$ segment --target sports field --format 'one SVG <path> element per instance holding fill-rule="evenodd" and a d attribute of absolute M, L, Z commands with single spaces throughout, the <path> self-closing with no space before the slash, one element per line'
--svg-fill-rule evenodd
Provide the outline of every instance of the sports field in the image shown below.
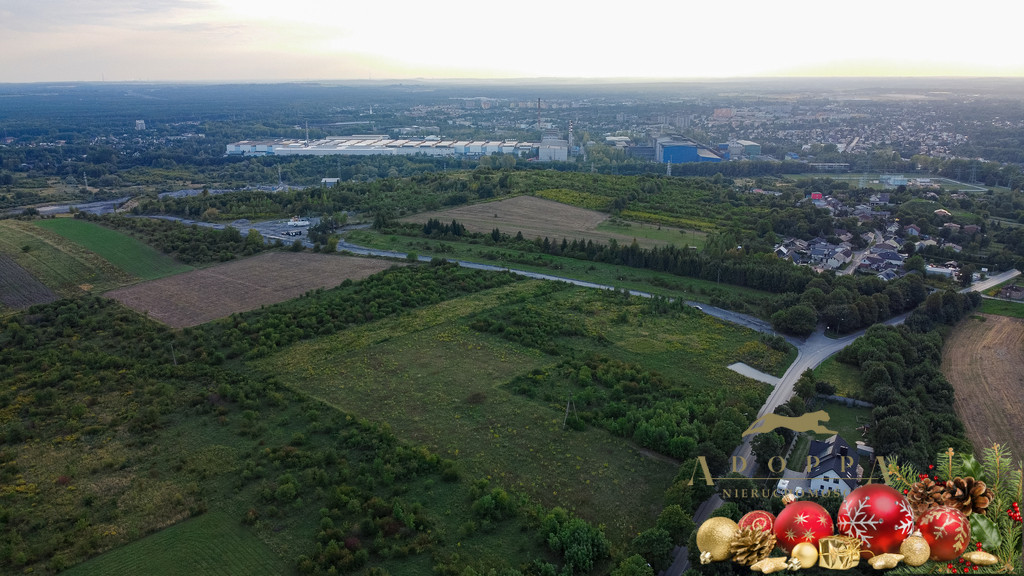
<path fill-rule="evenodd" d="M 88 221 L 69 218 L 58 218 L 36 221 L 36 225 L 66 238 L 95 253 L 129 274 L 145 280 L 160 278 L 192 270 L 193 267 L 179 263 L 170 257 L 129 236 Z"/>
<path fill-rule="evenodd" d="M 120 301 L 128 307 L 175 328 L 194 326 L 236 313 L 295 298 L 310 290 L 334 287 L 347 279 L 358 280 L 393 266 L 393 262 L 372 259 L 310 253 L 268 252 L 257 256 L 114 290 L 104 295 Z"/>

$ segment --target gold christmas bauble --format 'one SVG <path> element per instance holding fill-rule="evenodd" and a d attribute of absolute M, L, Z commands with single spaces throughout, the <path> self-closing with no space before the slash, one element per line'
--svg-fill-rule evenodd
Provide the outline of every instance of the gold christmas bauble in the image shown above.
<path fill-rule="evenodd" d="M 922 566 L 930 558 L 930 546 L 926 540 L 922 537 L 917 535 L 913 535 L 904 540 L 901 544 L 899 551 L 904 557 L 903 563 L 913 567 Z"/>
<path fill-rule="evenodd" d="M 808 542 L 800 542 L 794 546 L 790 557 L 800 560 L 800 568 L 811 568 L 817 563 L 818 557 L 818 551 L 816 546 Z"/>
<path fill-rule="evenodd" d="M 698 548 L 702 554 L 702 559 L 707 558 L 711 561 L 720 561 L 729 559 L 731 555 L 730 544 L 735 538 L 738 528 L 737 523 L 729 518 L 715 517 L 707 520 L 701 524 L 696 536 L 696 541 Z"/>

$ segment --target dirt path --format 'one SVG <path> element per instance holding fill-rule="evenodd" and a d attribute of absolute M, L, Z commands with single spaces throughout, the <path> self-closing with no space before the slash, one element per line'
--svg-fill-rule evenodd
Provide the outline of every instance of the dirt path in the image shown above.
<path fill-rule="evenodd" d="M 947 339 L 943 351 L 942 371 L 956 390 L 955 410 L 966 427 L 968 437 L 978 451 L 997 442 L 1008 446 L 1017 460 L 1024 457 L 1024 392 L 1024 320 L 994 315 L 976 315 L 962 322 Z"/>

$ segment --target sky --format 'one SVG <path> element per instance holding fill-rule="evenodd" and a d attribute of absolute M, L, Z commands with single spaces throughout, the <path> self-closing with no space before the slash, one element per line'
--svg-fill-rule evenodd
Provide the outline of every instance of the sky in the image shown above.
<path fill-rule="evenodd" d="M 1010 0 L 862 0 L 841 3 L 818 0 L 671 0 L 524 2 L 474 2 L 443 0 L 375 0 L 356 3 L 351 0 L 0 0 L 0 82 L 117 81 L 265 81 L 438 78 L 585 78 L 701 79 L 773 76 L 1024 76 L 1024 55 L 1016 28 L 1023 11 Z"/>

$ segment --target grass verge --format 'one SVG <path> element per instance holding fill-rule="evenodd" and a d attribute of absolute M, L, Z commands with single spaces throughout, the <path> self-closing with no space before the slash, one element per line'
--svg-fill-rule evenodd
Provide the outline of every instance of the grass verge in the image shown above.
<path fill-rule="evenodd" d="M 983 299 L 980 310 L 981 313 L 1012 317 L 1015 318 L 1024 318 L 1024 303 L 990 299 Z"/>

